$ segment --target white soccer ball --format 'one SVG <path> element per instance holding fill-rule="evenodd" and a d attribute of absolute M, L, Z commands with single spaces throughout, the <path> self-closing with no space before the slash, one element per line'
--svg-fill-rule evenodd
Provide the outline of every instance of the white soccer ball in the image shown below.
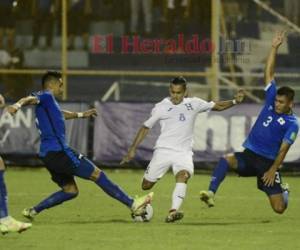
<path fill-rule="evenodd" d="M 131 214 L 132 217 L 135 222 L 149 222 L 153 216 L 154 211 L 153 210 L 153 206 L 152 208 L 151 204 L 147 204 L 144 209 L 144 211 L 141 215 L 137 215 Z"/>

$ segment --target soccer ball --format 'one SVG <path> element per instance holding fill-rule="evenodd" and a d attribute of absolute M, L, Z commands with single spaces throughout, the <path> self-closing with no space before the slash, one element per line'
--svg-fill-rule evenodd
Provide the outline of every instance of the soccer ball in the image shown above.
<path fill-rule="evenodd" d="M 152 208 L 151 204 L 147 204 L 144 209 L 144 211 L 141 215 L 137 215 L 131 214 L 132 217 L 135 222 L 149 222 L 153 216 L 153 206 Z"/>

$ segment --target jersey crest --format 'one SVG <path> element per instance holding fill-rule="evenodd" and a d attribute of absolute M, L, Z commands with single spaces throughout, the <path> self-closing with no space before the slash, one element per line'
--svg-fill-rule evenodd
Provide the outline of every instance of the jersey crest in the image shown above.
<path fill-rule="evenodd" d="M 285 120 L 281 117 L 277 119 L 277 121 L 280 125 L 284 125 L 285 124 Z"/>
<path fill-rule="evenodd" d="M 183 104 L 186 106 L 187 110 L 194 110 L 192 104 L 190 103 L 185 103 L 187 104 Z"/>

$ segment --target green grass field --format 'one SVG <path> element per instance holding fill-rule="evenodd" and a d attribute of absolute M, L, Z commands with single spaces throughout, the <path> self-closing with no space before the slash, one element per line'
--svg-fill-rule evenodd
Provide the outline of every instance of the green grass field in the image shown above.
<path fill-rule="evenodd" d="M 131 220 L 128 209 L 114 200 L 108 197 L 95 185 L 91 182 L 78 180 L 80 194 L 78 198 L 62 205 L 43 212 L 35 220 L 32 229 L 21 234 L 0 235 L 0 250 L 63 250 L 132 249 L 188 249 L 257 250 L 300 249 L 300 180 L 296 177 L 285 177 L 284 181 L 288 182 L 292 189 L 288 211 L 283 215 L 277 215 L 273 213 L 264 194 L 256 189 L 256 178 L 239 178 L 235 176 L 228 176 L 218 194 L 215 207 L 210 209 L 204 206 L 198 199 L 198 191 L 206 188 L 210 177 L 206 175 L 195 175 L 190 182 L 187 197 L 183 206 L 185 217 L 182 221 L 172 224 L 165 224 L 164 220 L 170 205 L 174 180 L 172 174 L 167 174 L 154 189 L 155 197 L 153 204 L 155 215 L 150 223 L 135 223 Z M 9 201 L 10 213 L 18 219 L 22 218 L 20 214 L 23 208 L 33 205 L 58 188 L 49 180 L 48 174 L 44 169 L 34 170 L 22 170 L 11 168 L 6 172 L 6 180 L 9 191 Z M 135 171 L 121 170 L 119 171 L 106 171 L 112 180 L 119 184 L 130 194 L 141 194 L 140 183 L 143 171 Z"/>

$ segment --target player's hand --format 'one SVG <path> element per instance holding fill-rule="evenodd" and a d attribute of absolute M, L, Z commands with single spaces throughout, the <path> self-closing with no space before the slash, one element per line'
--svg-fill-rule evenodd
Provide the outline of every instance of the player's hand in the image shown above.
<path fill-rule="evenodd" d="M 267 171 L 265 172 L 262 178 L 263 181 L 265 186 L 269 187 L 274 185 L 275 177 L 276 177 L 276 173 L 277 169 L 272 167 Z"/>
<path fill-rule="evenodd" d="M 134 158 L 136 151 L 135 149 L 130 148 L 127 154 L 128 155 L 125 155 L 120 163 L 120 165 L 122 165 L 129 162 L 130 161 Z"/>
<path fill-rule="evenodd" d="M 277 31 L 275 37 L 273 39 L 272 43 L 272 47 L 277 48 L 281 45 L 285 37 L 285 35 L 286 31 Z"/>
<path fill-rule="evenodd" d="M 6 112 L 10 113 L 9 114 L 13 115 L 20 109 L 15 105 L 11 105 L 6 107 Z"/>
<path fill-rule="evenodd" d="M 83 113 L 83 118 L 86 118 L 93 117 L 93 118 L 97 116 L 98 114 L 96 109 L 94 108 L 89 110 L 88 110 L 84 112 Z"/>
<path fill-rule="evenodd" d="M 235 96 L 234 97 L 237 103 L 240 103 L 244 100 L 245 94 L 243 89 L 239 89 Z"/>
<path fill-rule="evenodd" d="M 5 105 L 5 101 L 4 97 L 0 94 L 0 108 L 3 108 Z"/>

